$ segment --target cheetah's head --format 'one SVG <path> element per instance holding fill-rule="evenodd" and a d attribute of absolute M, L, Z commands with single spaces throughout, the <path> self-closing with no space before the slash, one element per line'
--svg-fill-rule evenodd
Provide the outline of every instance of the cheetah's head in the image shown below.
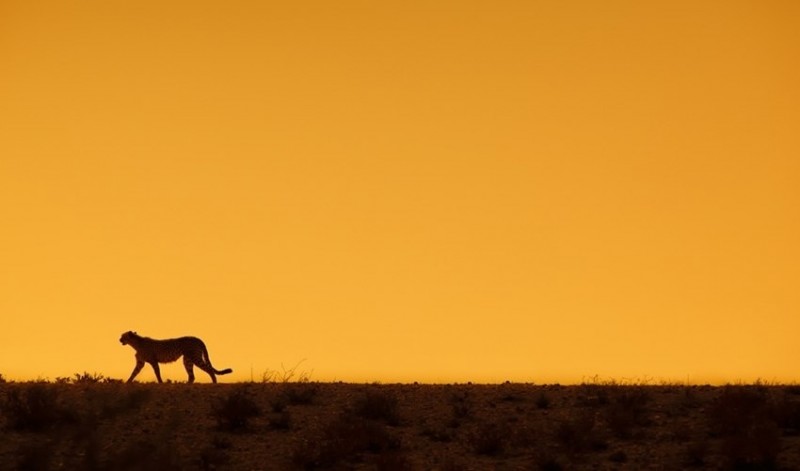
<path fill-rule="evenodd" d="M 129 331 L 122 334 L 119 340 L 122 345 L 127 345 L 129 344 L 131 339 L 137 336 L 136 332 L 133 331 Z"/>

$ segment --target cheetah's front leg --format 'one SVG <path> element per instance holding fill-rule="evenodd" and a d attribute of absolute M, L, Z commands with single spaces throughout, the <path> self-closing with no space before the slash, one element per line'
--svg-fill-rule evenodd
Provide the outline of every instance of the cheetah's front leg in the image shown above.
<path fill-rule="evenodd" d="M 139 360 L 137 359 L 136 365 L 133 370 L 131 375 L 127 381 L 128 383 L 132 382 L 144 366 L 144 361 Z"/>

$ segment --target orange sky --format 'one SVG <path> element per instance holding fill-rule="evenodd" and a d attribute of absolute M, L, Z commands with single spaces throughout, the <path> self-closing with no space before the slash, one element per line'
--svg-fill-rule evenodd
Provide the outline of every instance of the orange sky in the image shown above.
<path fill-rule="evenodd" d="M 800 380 L 800 217 L 800 2 L 787 1 L 349 1 L 0 1 L 0 373 L 12 379 L 65 376 L 82 370 L 126 378 L 133 366 L 133 351 L 117 342 L 126 329 L 159 338 L 191 334 L 205 338 L 216 367 L 236 370 L 226 381 L 260 378 L 262 371 L 298 363 L 318 380 L 375 381 L 579 381 L 585 376 L 666 378 L 691 381 Z M 185 379 L 183 367 L 179 363 L 161 368 L 166 378 Z M 139 379 L 153 380 L 149 366 Z"/>

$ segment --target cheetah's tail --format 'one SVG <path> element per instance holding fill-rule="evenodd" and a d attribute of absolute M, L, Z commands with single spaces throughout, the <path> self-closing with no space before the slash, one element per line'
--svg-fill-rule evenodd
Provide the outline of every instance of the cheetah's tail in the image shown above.
<path fill-rule="evenodd" d="M 211 362 L 207 349 L 203 343 L 203 353 L 205 357 L 207 363 L 209 367 L 213 370 L 215 374 L 219 375 L 223 375 L 228 374 L 233 372 L 232 368 L 227 368 L 222 370 L 218 370 L 214 368 Z"/>

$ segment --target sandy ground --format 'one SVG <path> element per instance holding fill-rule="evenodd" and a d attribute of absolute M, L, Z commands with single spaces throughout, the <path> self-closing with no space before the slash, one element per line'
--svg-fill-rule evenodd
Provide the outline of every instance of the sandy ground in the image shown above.
<path fill-rule="evenodd" d="M 123 384 L 114 382 L 69 384 L 27 383 L 0 383 L 1 416 L 0 469 L 138 470 L 179 469 L 278 470 L 305 469 L 452 470 L 562 470 L 800 469 L 800 386 L 751 385 L 722 387 L 673 385 L 645 386 L 590 384 L 574 386 L 510 384 L 492 385 L 398 385 L 329 383 L 153 384 Z"/>

